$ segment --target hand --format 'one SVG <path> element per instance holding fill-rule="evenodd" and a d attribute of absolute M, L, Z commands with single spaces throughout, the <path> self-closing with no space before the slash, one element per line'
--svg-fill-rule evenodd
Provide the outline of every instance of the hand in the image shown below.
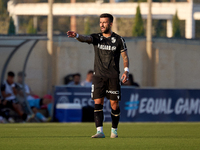
<path fill-rule="evenodd" d="M 127 82 L 128 78 L 129 72 L 125 71 L 122 76 L 121 79 L 122 79 L 122 83 L 123 83 Z"/>
<path fill-rule="evenodd" d="M 68 37 L 75 38 L 77 34 L 73 31 L 68 31 L 67 33 Z"/>

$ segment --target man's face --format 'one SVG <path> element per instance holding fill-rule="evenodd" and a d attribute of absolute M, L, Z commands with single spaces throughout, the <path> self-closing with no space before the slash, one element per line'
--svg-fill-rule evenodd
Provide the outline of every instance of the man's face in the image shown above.
<path fill-rule="evenodd" d="M 9 76 L 8 75 L 7 80 L 10 84 L 14 83 L 14 78 L 15 77 Z"/>
<path fill-rule="evenodd" d="M 79 84 L 80 82 L 80 77 L 78 76 L 74 76 L 74 82 L 75 84 Z"/>
<path fill-rule="evenodd" d="M 21 76 L 18 76 L 18 82 L 21 83 L 22 83 L 23 79 Z"/>
<path fill-rule="evenodd" d="M 111 28 L 112 24 L 109 19 L 110 18 L 100 18 L 100 29 L 102 33 L 109 33 L 109 32 Z"/>
<path fill-rule="evenodd" d="M 93 74 L 94 73 L 89 73 L 87 76 L 88 81 L 92 82 Z"/>

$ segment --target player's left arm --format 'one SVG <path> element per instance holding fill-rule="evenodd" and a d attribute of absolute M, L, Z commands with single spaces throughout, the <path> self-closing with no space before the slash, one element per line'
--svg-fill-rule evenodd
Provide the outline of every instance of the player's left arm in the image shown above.
<path fill-rule="evenodd" d="M 121 78 L 122 80 L 123 78 L 122 83 L 124 83 L 128 80 L 129 74 L 129 68 L 128 70 L 129 66 L 129 59 L 127 51 L 123 51 L 122 53 L 121 51 L 121 55 L 123 59 L 124 68 L 124 72 Z"/>

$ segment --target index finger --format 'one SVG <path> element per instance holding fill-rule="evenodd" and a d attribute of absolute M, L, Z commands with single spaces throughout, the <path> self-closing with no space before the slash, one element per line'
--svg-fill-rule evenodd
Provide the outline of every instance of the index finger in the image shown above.
<path fill-rule="evenodd" d="M 124 73 L 121 77 L 122 80 L 124 77 Z"/>
<path fill-rule="evenodd" d="M 124 84 L 126 81 L 126 77 L 124 77 L 122 81 Z"/>
<path fill-rule="evenodd" d="M 124 84 L 128 79 L 128 78 L 125 74 L 125 77 L 123 81 Z"/>

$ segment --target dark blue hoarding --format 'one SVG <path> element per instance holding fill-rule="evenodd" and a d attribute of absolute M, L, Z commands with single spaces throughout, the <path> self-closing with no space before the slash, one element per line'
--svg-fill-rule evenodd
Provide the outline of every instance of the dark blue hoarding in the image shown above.
<path fill-rule="evenodd" d="M 200 121 L 200 90 L 175 89 L 138 89 L 130 87 L 122 87 L 121 91 L 122 91 L 120 106 L 121 110 L 121 114 L 120 121 L 128 122 L 137 121 L 141 122 L 148 121 Z M 58 103 L 81 103 L 82 107 L 87 106 L 94 106 L 94 102 L 91 98 L 91 88 L 85 87 L 75 87 L 59 86 L 55 86 L 55 108 Z M 110 111 L 111 111 L 110 107 L 109 100 L 105 99 L 104 106 L 104 121 L 111 121 Z"/>

